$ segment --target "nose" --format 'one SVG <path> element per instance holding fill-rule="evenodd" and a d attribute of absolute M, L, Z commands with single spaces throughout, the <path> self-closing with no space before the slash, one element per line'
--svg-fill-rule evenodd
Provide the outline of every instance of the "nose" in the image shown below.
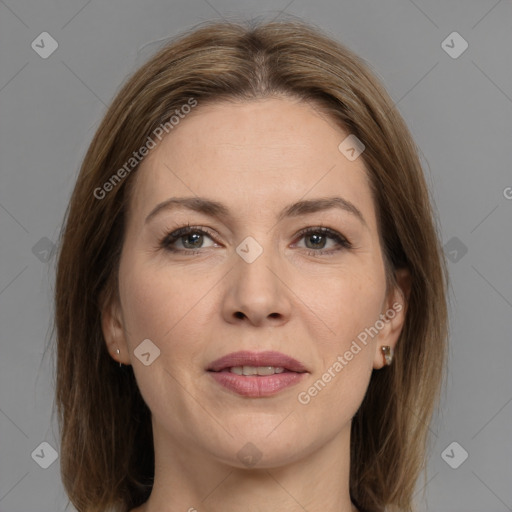
<path fill-rule="evenodd" d="M 277 253 L 265 248 L 260 256 L 255 260 L 249 263 L 236 253 L 234 257 L 234 268 L 225 277 L 225 290 L 222 305 L 222 313 L 225 320 L 230 323 L 246 323 L 256 326 L 262 326 L 266 324 L 276 326 L 286 323 L 290 317 L 293 294 L 289 286 L 284 264 Z"/>

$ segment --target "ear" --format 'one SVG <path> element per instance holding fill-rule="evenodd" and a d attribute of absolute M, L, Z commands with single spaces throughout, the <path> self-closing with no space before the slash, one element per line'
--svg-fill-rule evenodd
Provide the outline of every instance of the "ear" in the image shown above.
<path fill-rule="evenodd" d="M 104 291 L 100 297 L 102 330 L 107 347 L 108 352 L 115 361 L 127 365 L 131 364 L 129 356 L 128 346 L 125 334 L 124 323 L 122 312 L 118 299 L 113 296 L 114 294 Z"/>
<path fill-rule="evenodd" d="M 411 276 L 408 269 L 403 268 L 395 271 L 395 284 L 388 293 L 383 305 L 383 309 L 381 312 L 380 319 L 384 325 L 376 339 L 373 369 L 381 369 L 385 364 L 385 359 L 381 349 L 384 345 L 391 347 L 391 354 L 393 354 L 405 321 L 411 286 Z"/>

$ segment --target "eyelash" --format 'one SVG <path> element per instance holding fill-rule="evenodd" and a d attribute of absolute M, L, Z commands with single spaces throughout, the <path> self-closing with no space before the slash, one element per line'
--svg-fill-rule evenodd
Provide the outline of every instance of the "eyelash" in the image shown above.
<path fill-rule="evenodd" d="M 306 228 L 300 231 L 297 235 L 300 239 L 310 234 L 321 234 L 335 241 L 340 246 L 336 249 L 326 250 L 318 250 L 306 249 L 307 254 L 314 257 L 323 256 L 330 256 L 339 251 L 349 249 L 353 247 L 349 240 L 339 233 L 329 228 L 318 226 L 320 227 Z M 215 235 L 208 230 L 202 227 L 188 225 L 171 232 L 164 236 L 161 240 L 159 246 L 167 251 L 174 253 L 185 253 L 191 256 L 201 253 L 201 249 L 194 250 L 180 249 L 173 248 L 171 244 L 188 234 L 197 233 L 208 236 L 213 239 Z"/>

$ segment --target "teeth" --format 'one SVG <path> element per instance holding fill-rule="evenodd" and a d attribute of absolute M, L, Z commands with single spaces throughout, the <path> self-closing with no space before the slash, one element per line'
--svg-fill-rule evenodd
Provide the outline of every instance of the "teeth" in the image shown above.
<path fill-rule="evenodd" d="M 239 366 L 237 367 L 231 367 L 229 372 L 239 375 L 250 376 L 254 375 L 265 376 L 276 374 L 285 372 L 283 367 L 277 367 L 267 366 L 263 367 L 243 366 Z"/>

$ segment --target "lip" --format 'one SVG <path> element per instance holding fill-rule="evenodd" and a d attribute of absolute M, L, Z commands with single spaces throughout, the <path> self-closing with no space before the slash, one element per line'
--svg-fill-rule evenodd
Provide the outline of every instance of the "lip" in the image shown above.
<path fill-rule="evenodd" d="M 282 353 L 270 351 L 260 352 L 241 351 L 229 354 L 218 359 L 210 364 L 207 370 L 214 380 L 225 388 L 242 396 L 250 398 L 259 398 L 272 396 L 302 380 L 308 372 L 304 365 L 295 359 Z M 264 366 L 283 367 L 285 372 L 266 376 L 246 376 L 230 373 L 229 368 L 237 366 Z"/>
<path fill-rule="evenodd" d="M 300 373 L 308 371 L 300 362 L 293 358 L 279 352 L 271 351 L 258 352 L 244 351 L 239 351 L 224 356 L 210 363 L 207 369 L 209 371 L 218 372 L 232 367 L 243 366 L 265 366 L 282 367 L 289 371 Z"/>

